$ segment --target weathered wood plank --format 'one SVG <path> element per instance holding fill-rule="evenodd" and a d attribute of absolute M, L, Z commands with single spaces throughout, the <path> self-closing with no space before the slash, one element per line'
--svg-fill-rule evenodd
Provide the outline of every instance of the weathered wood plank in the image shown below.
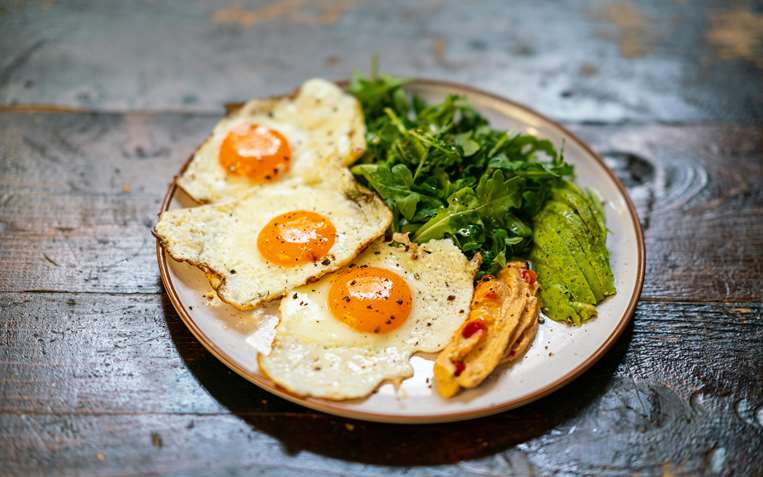
<path fill-rule="evenodd" d="M 216 117 L 187 115 L 31 114 L 0 114 L 0 256 L 7 272 L 0 274 L 0 290 L 54 290 L 116 292 L 156 292 L 160 290 L 155 257 L 155 242 L 150 232 L 166 188 L 182 163 L 209 133 Z"/>
<path fill-rule="evenodd" d="M 7 270 L 0 275 L 0 291 L 49 290 L 81 292 L 155 293 L 161 291 L 150 230 L 167 184 L 196 145 L 207 135 L 217 117 L 180 114 L 69 114 L 0 112 L 0 258 Z M 763 268 L 763 223 L 759 220 L 763 195 L 759 184 L 763 178 L 763 134 L 759 128 L 710 125 L 617 125 L 613 126 L 573 125 L 574 129 L 609 159 L 637 202 L 646 229 L 648 274 L 643 297 L 693 300 L 759 301 Z"/>
<path fill-rule="evenodd" d="M 536 432 L 553 431 L 554 435 L 519 442 L 516 429 L 526 423 L 514 421 L 508 415 L 456 425 L 409 428 L 342 422 L 323 415 L 199 416 L 158 415 L 123 416 L 105 415 L 84 416 L 0 415 L 0 425 L 6 431 L 0 436 L 6 476 L 69 475 L 113 476 L 154 475 L 202 476 L 223 475 L 364 477 L 389 476 L 424 477 L 475 477 L 517 475 L 558 476 L 599 475 L 617 476 L 644 475 L 756 475 L 761 464 L 757 448 L 748 446 L 739 454 L 740 438 L 757 439 L 754 431 L 742 435 L 724 433 L 710 424 L 698 440 L 677 451 L 682 442 L 669 441 L 663 445 L 654 434 L 636 431 L 617 438 L 636 437 L 641 443 L 620 443 L 615 453 L 605 440 L 614 434 L 592 424 L 582 430 L 575 419 L 557 427 L 545 428 L 542 413 L 533 420 Z M 676 421 L 698 419 L 687 409 L 684 414 L 666 421 L 666 426 L 674 426 Z M 604 409 L 590 420 L 620 418 Z M 622 420 L 640 421 L 639 411 L 631 410 Z M 641 455 L 629 452 L 637 449 L 650 449 Z M 457 440 L 457 449 L 442 447 Z M 592 452 L 583 457 L 577 452 Z"/>
<path fill-rule="evenodd" d="M 610 352 L 586 374 L 557 393 L 531 405 L 495 417 L 451 425 L 404 427 L 355 422 L 314 413 L 269 395 L 226 369 L 191 336 L 165 299 L 158 295 L 0 294 L 0 458 L 11 475 L 43 474 L 49 471 L 103 475 L 126 472 L 195 475 L 223 473 L 276 475 L 285 468 L 301 476 L 312 470 L 341 475 L 471 475 L 607 473 L 611 475 L 652 474 L 668 469 L 677 474 L 750 474 L 763 464 L 756 442 L 763 436 L 763 349 L 763 307 L 759 304 L 712 304 L 642 303 L 629 330 Z M 408 469 L 399 466 L 452 464 L 456 467 Z"/>
<path fill-rule="evenodd" d="M 641 120 L 756 119 L 763 117 L 763 94 L 760 87 L 760 9 L 714 0 L 684 2 L 646 1 L 554 2 L 514 1 L 509 8 L 500 0 L 465 3 L 456 0 L 424 2 L 320 1 L 285 0 L 232 2 L 143 2 L 11 2 L 0 13 L 0 93 L 1 103 L 47 103 L 101 109 L 146 109 L 221 110 L 224 103 L 289 90 L 308 77 L 345 78 L 355 69 L 367 69 L 373 53 L 380 53 L 383 70 L 406 75 L 441 78 L 473 84 L 525 102 L 554 117 L 569 120 Z"/>

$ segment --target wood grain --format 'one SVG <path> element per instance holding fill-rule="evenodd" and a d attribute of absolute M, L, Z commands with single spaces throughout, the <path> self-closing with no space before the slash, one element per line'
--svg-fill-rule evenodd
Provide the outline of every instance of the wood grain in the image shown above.
<path fill-rule="evenodd" d="M 763 433 L 763 351 L 763 307 L 759 304 L 641 303 L 631 327 L 611 351 L 586 374 L 556 394 L 521 409 L 467 423 L 407 427 L 356 422 L 315 413 L 266 394 L 228 370 L 197 343 L 162 295 L 112 295 L 41 293 L 26 296 L 14 293 L 0 295 L 0 403 L 0 462 L 8 462 L 16 472 L 68 468 L 98 475 L 117 473 L 122 462 L 129 462 L 133 473 L 259 473 L 272 476 L 284 462 L 298 476 L 320 468 L 330 475 L 383 475 L 388 466 L 460 464 L 440 474 L 422 470 L 419 475 L 500 475 L 529 469 L 542 474 L 658 472 L 666 466 L 677 473 L 709 472 L 715 464 L 727 472 L 746 476 L 763 465 L 756 443 Z M 343 460 L 341 468 L 330 464 L 334 458 Z"/>
<path fill-rule="evenodd" d="M 192 2 L 95 2 L 0 2 L 0 475 L 184 475 L 483 477 L 539 475 L 761 475 L 763 431 L 763 152 L 760 7 L 748 2 L 599 0 L 595 2 L 480 1 L 259 0 Z M 384 71 L 467 83 L 515 99 L 565 123 L 593 146 L 624 181 L 639 210 L 646 237 L 647 271 L 644 292 L 632 323 L 611 351 L 585 374 L 555 394 L 519 409 L 479 420 L 447 425 L 397 426 L 350 421 L 307 410 L 265 393 L 228 370 L 193 339 L 162 292 L 150 231 L 168 182 L 222 114 L 224 103 L 288 91 L 309 77 L 346 78 L 355 69 L 365 70 L 377 51 Z"/>
<path fill-rule="evenodd" d="M 347 78 L 354 69 L 368 70 L 372 54 L 379 53 L 383 70 L 406 75 L 446 79 L 482 87 L 528 104 L 559 119 L 604 121 L 641 120 L 679 121 L 760 119 L 763 115 L 763 99 L 756 60 L 761 57 L 755 24 L 761 13 L 751 6 L 712 0 L 684 2 L 614 0 L 583 3 L 572 0 L 553 2 L 513 1 L 510 9 L 500 0 L 481 1 L 478 7 L 457 0 L 408 2 L 274 0 L 270 1 L 158 2 L 143 0 L 127 4 L 88 2 L 86 8 L 76 2 L 11 2 L 0 19 L 0 103 L 48 103 L 92 109 L 221 111 L 223 103 L 288 91 L 309 77 Z M 751 17 L 752 28 L 734 21 L 729 45 L 721 19 L 740 12 Z M 748 54 L 732 54 L 748 44 Z"/>
<path fill-rule="evenodd" d="M 166 186 L 196 145 L 202 141 L 214 123 L 215 116 L 188 114 L 96 114 L 0 112 L 0 140 L 5 146 L 0 168 L 0 258 L 14 273 L 0 275 L 0 291 L 56 291 L 122 293 L 155 293 L 161 290 L 154 254 L 154 241 L 150 233 Z M 625 181 L 640 210 L 645 229 L 648 255 L 644 298 L 711 301 L 757 301 L 761 298 L 760 275 L 763 265 L 763 224 L 760 220 L 763 192 L 758 185 L 763 177 L 763 131 L 755 127 L 712 125 L 572 125 L 573 129 L 604 155 Z"/>

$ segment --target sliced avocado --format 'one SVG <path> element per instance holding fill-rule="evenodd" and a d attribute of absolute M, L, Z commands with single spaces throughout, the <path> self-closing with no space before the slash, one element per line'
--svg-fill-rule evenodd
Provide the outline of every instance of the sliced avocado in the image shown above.
<path fill-rule="evenodd" d="M 614 280 L 609 258 L 609 252 L 606 246 L 607 229 L 606 228 L 603 203 L 593 190 L 587 190 L 587 197 L 599 225 L 603 237 L 599 245 L 599 258 L 607 272 L 608 276 L 607 282 L 608 288 L 607 296 L 616 294 L 616 289 L 614 285 Z"/>
<path fill-rule="evenodd" d="M 553 211 L 553 205 L 550 209 L 548 205 L 541 214 L 536 219 L 535 226 L 540 229 L 549 230 L 549 233 L 555 233 L 564 245 L 564 246 L 584 276 L 595 298 L 593 303 L 597 303 L 604 298 L 604 286 L 599 276 L 599 272 L 593 265 L 593 258 L 590 253 L 586 253 L 583 243 L 580 243 L 576 234 L 565 217 Z M 565 205 L 558 203 L 563 208 L 568 209 Z M 582 242 L 586 242 L 585 237 Z"/>
<path fill-rule="evenodd" d="M 548 287 L 541 288 L 539 293 L 542 304 L 542 310 L 548 317 L 556 321 L 570 322 L 576 325 L 580 325 L 583 319 L 571 304 L 569 293 L 563 285 L 556 283 Z"/>
<path fill-rule="evenodd" d="M 568 288 L 559 281 L 562 276 L 559 270 L 547 262 L 548 256 L 536 246 L 533 249 L 530 257 L 534 265 L 534 269 L 538 275 L 538 280 L 541 284 L 539 295 L 543 312 L 550 318 L 556 321 L 565 321 L 577 324 L 582 322 L 582 319 L 571 305 L 572 295 Z"/>
<path fill-rule="evenodd" d="M 588 197 L 583 194 L 583 192 L 570 182 L 565 182 L 563 187 L 555 189 L 552 195 L 552 199 L 565 203 L 576 211 L 589 231 L 597 241 L 605 242 L 605 234 L 597 218 L 595 213 L 592 209 Z"/>
<path fill-rule="evenodd" d="M 585 277 L 565 245 L 556 233 L 553 228 L 545 226 L 541 223 L 536 223 L 534 233 L 535 244 L 531 257 L 538 265 L 541 285 L 548 285 L 554 283 L 562 283 L 569 289 L 575 300 L 590 303 L 595 303 L 596 298 Z"/>
<path fill-rule="evenodd" d="M 571 305 L 577 312 L 581 317 L 583 321 L 591 319 L 597 316 L 597 310 L 596 306 L 591 304 L 578 302 L 572 302 Z"/>
<path fill-rule="evenodd" d="M 606 230 L 605 219 L 602 201 L 599 198 L 593 191 L 589 189 L 585 196 L 589 203 L 590 207 L 593 212 L 603 236 L 606 238 Z"/>
<path fill-rule="evenodd" d="M 570 207 L 566 204 L 561 202 L 551 200 L 544 208 L 544 213 L 553 213 L 561 217 L 564 222 L 564 228 L 574 235 L 591 265 L 596 276 L 599 290 L 601 290 L 602 298 L 611 295 L 615 293 L 614 281 L 611 269 L 609 265 L 609 255 L 605 245 L 595 240 L 592 235 L 588 233 L 587 229 L 579 215 Z M 597 298 L 600 302 L 601 298 Z"/>
<path fill-rule="evenodd" d="M 577 325 L 597 315 L 596 303 L 615 293 L 613 274 L 609 262 L 609 253 L 606 247 L 607 231 L 602 203 L 592 191 L 584 192 L 570 182 L 565 183 L 554 191 L 551 199 L 534 219 L 533 246 L 530 257 L 534 262 L 541 288 L 540 293 L 544 312 L 552 319 L 559 321 L 569 321 Z"/>

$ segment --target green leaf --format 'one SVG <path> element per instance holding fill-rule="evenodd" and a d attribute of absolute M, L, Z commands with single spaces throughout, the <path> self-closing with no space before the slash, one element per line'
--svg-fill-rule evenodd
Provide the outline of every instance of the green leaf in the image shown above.
<path fill-rule="evenodd" d="M 464 157 L 469 157 L 475 154 L 481 148 L 480 144 L 471 138 L 471 132 L 467 133 L 462 133 L 454 136 L 454 143 L 461 148 L 462 153 Z"/>
<path fill-rule="evenodd" d="M 511 208 L 519 205 L 521 198 L 517 178 L 505 180 L 502 171 L 496 171 L 490 176 L 483 176 L 475 190 L 468 188 L 461 189 L 452 195 L 448 201 L 448 207 L 441 210 L 418 230 L 414 238 L 417 242 L 425 242 L 432 239 L 442 238 L 447 235 L 455 235 L 457 230 L 468 224 L 474 223 L 483 218 L 499 218 L 508 213 Z"/>
<path fill-rule="evenodd" d="M 450 95 L 435 104 L 405 92 L 403 79 L 373 73 L 369 78 L 355 73 L 348 89 L 360 102 L 365 116 L 367 150 L 352 170 L 355 175 L 380 195 L 393 211 L 393 230 L 411 232 L 414 241 L 422 242 L 436 238 L 448 237 L 469 256 L 478 252 L 483 256 L 481 272 L 497 272 L 511 258 L 528 254 L 532 245 L 532 220 L 549 200 L 553 189 L 572 177 L 573 169 L 549 140 L 532 135 L 493 129 L 464 96 Z"/>
<path fill-rule="evenodd" d="M 382 198 L 392 208 L 400 212 L 404 218 L 410 220 L 415 213 L 416 207 L 420 198 L 420 194 L 413 192 L 410 188 L 413 182 L 411 172 L 405 165 L 399 164 L 391 168 L 385 164 L 362 164 L 352 168 L 352 172 L 365 178 L 368 183 Z"/>

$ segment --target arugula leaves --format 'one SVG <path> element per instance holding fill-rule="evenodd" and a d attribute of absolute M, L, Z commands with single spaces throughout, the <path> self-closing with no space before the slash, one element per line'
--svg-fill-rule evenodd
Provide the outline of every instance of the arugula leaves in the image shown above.
<path fill-rule="evenodd" d="M 372 67 L 371 77 L 354 74 L 348 90 L 360 100 L 365 115 L 367 150 L 352 172 L 378 193 L 392 210 L 394 231 L 409 232 L 417 243 L 449 236 L 468 257 L 479 251 L 483 256 L 482 273 L 496 273 L 510 258 L 528 253 L 532 244 L 531 220 L 549 199 L 552 188 L 573 175 L 573 169 L 550 141 L 527 134 L 512 134 L 492 128 L 464 97 L 453 95 L 436 104 L 429 104 L 419 97 L 404 92 L 405 80 L 387 75 L 378 76 Z"/>

